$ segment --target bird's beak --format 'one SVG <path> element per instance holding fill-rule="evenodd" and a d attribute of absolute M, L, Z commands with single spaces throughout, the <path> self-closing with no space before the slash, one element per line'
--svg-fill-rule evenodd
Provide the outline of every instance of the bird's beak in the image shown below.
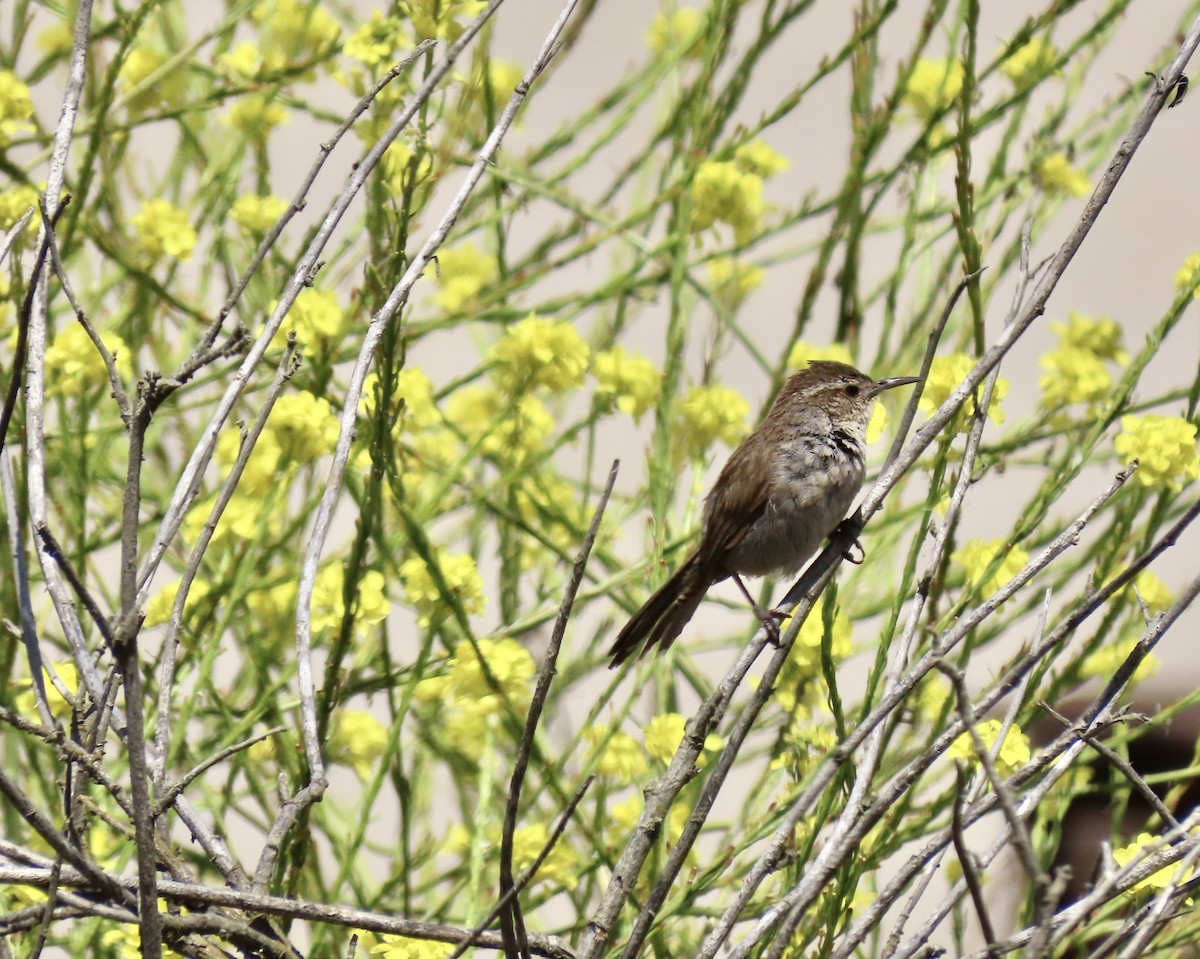
<path fill-rule="evenodd" d="M 921 378 L 909 376 L 907 377 L 897 377 L 884 379 L 876 381 L 871 395 L 876 395 L 887 390 L 902 386 L 921 382 Z"/>

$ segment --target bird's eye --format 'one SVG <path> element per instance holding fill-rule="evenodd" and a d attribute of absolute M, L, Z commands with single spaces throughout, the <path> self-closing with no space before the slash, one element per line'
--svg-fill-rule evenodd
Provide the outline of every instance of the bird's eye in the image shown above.
<path fill-rule="evenodd" d="M 855 384 L 850 384 L 845 387 L 845 394 L 852 398 L 857 398 L 860 393 L 860 387 Z"/>

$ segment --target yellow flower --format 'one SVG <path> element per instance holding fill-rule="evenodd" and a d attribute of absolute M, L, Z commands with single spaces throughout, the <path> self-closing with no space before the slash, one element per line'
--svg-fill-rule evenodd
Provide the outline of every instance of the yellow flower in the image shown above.
<path fill-rule="evenodd" d="M 60 19 L 55 21 L 41 31 L 36 40 L 37 49 L 49 57 L 58 57 L 70 52 L 73 45 L 73 25 L 70 19 Z"/>
<path fill-rule="evenodd" d="M 107 369 L 101 356 L 81 325 L 73 322 L 55 336 L 45 352 L 46 387 L 48 393 L 67 396 L 79 395 L 88 389 L 104 384 L 106 388 L 109 382 Z M 119 375 L 127 382 L 133 378 L 132 351 L 116 333 L 102 332 L 100 338 L 114 359 Z"/>
<path fill-rule="evenodd" d="M 825 599 L 822 595 L 800 629 L 795 645 L 781 672 L 777 686 L 776 699 L 785 711 L 792 712 L 802 704 L 801 695 L 810 681 L 821 672 L 821 652 L 825 629 Z M 851 623 L 845 612 L 839 609 L 835 613 L 831 626 L 830 647 L 831 658 L 835 664 L 851 654 Z M 786 621 L 780 629 L 787 629 Z"/>
<path fill-rule="evenodd" d="M 13 709 L 20 715 L 32 721 L 39 721 L 32 678 L 16 679 L 12 685 L 14 693 L 12 701 Z M 62 696 L 49 678 L 49 670 L 43 667 L 47 674 L 44 678 L 44 683 L 48 707 L 52 715 L 62 721 L 71 715 L 72 704 Z M 54 671 L 70 695 L 74 696 L 78 689 L 78 674 L 73 662 L 67 660 L 54 663 L 53 667 Z"/>
<path fill-rule="evenodd" d="M 996 770 L 1002 775 L 1010 775 L 1026 764 L 1032 756 L 1028 738 L 1017 725 L 1013 724 L 1009 729 L 995 761 Z M 973 741 L 969 733 L 963 733 L 952 743 L 947 752 L 950 758 L 969 763 L 978 762 Z M 976 727 L 976 732 L 990 755 L 1003 724 L 997 718 L 981 721 Z"/>
<path fill-rule="evenodd" d="M 365 782 L 374 778 L 380 760 L 386 752 L 388 743 L 388 728 L 366 711 L 339 707 L 332 716 L 331 731 L 327 744 L 328 761 L 351 766 L 361 780 Z"/>
<path fill-rule="evenodd" d="M 270 431 L 278 443 L 283 457 L 295 463 L 306 464 L 332 451 L 339 433 L 339 423 L 328 401 L 305 391 L 279 396 L 269 415 L 266 430 Z"/>
<path fill-rule="evenodd" d="M 237 198 L 230 210 L 230 217 L 244 236 L 255 237 L 264 234 L 274 225 L 287 209 L 288 202 L 274 195 L 261 196 L 253 195 L 244 195 Z M 307 289 L 301 292 L 301 297 L 313 291 Z"/>
<path fill-rule="evenodd" d="M 1188 256 L 1185 260 L 1183 267 L 1176 273 L 1174 283 L 1175 289 L 1182 293 L 1191 292 L 1194 298 L 1200 299 L 1200 252 Z"/>
<path fill-rule="evenodd" d="M 968 541 L 962 548 L 951 555 L 951 561 L 963 566 L 965 574 L 965 582 L 968 587 L 979 585 L 982 577 L 995 558 L 1007 549 L 1004 540 L 985 541 L 977 538 Z M 1017 546 L 1010 546 L 994 573 L 979 587 L 983 595 L 990 595 L 1004 586 L 1025 566 L 1029 558 L 1028 553 Z"/>
<path fill-rule="evenodd" d="M 8 145 L 14 136 L 33 130 L 33 124 L 29 122 L 34 113 L 29 87 L 10 71 L 0 69 L 0 146 Z"/>
<path fill-rule="evenodd" d="M 460 20 L 473 20 L 487 5 L 486 0 L 406 0 L 404 6 L 419 39 L 442 39 L 453 42 L 460 36 L 464 28 Z"/>
<path fill-rule="evenodd" d="M 276 335 L 275 342 L 280 345 L 284 344 L 288 332 L 295 331 L 298 349 L 311 355 L 315 351 L 327 353 L 334 341 L 340 337 L 345 327 L 345 315 L 339 304 L 336 291 L 307 288 L 300 292 Z"/>
<path fill-rule="evenodd" d="M 975 359 L 963 353 L 934 357 L 919 404 L 920 409 L 931 413 L 940 407 L 967 376 L 975 364 Z M 1005 377 L 998 377 L 993 391 L 991 404 L 988 410 L 988 418 L 998 425 L 1004 423 L 1004 414 L 999 404 L 1009 391 L 1009 382 Z M 964 409 L 974 409 L 973 404 L 969 399 L 952 422 L 959 432 L 969 429 L 969 417 L 963 414 Z"/>
<path fill-rule="evenodd" d="M 1045 372 L 1039 379 L 1039 386 L 1042 391 L 1041 403 L 1045 408 L 1053 410 L 1068 404 L 1096 404 L 1110 394 L 1113 384 L 1112 375 L 1100 357 L 1090 351 L 1064 346 L 1041 357 L 1039 362 Z"/>
<path fill-rule="evenodd" d="M 148 259 L 155 260 L 165 255 L 182 261 L 190 259 L 197 241 L 197 233 L 190 223 L 187 212 L 164 199 L 150 199 L 142 202 L 139 211 L 130 219 L 135 232 L 135 244 Z"/>
<path fill-rule="evenodd" d="M 720 385 L 692 387 L 678 407 L 676 433 L 685 456 L 696 457 L 702 455 L 714 441 L 719 440 L 728 445 L 735 445 L 746 433 L 745 417 L 748 411 L 746 401 L 734 390 Z"/>
<path fill-rule="evenodd" d="M 1023 90 L 1035 84 L 1043 78 L 1057 72 L 1054 67 L 1058 57 L 1058 53 L 1050 42 L 1041 37 L 1034 37 L 1011 53 L 1002 63 L 1000 69 L 1012 82 L 1016 90 Z"/>
<path fill-rule="evenodd" d="M 417 367 L 409 366 L 399 371 L 396 376 L 395 396 L 404 404 L 398 423 L 406 431 L 415 432 L 441 423 L 441 417 L 433 397 L 433 385 L 424 371 Z M 364 389 L 363 400 L 372 410 L 374 405 L 373 391 L 370 379 Z M 439 457 L 439 462 L 445 461 Z"/>
<path fill-rule="evenodd" d="M 515 639 L 505 638 L 497 640 L 482 639 L 477 641 L 478 655 L 470 642 L 462 641 L 456 646 L 449 672 L 450 681 L 449 686 L 454 695 L 470 700 L 481 700 L 493 694 L 493 687 L 484 672 L 484 664 L 497 685 L 505 694 L 519 702 L 526 701 L 531 693 L 531 684 L 536 672 L 536 666 L 530 653 Z"/>
<path fill-rule="evenodd" d="M 1134 579 L 1133 588 L 1151 613 L 1160 613 L 1164 611 L 1172 604 L 1174 597 L 1169 589 L 1158 576 L 1149 570 L 1142 570 Z"/>
<path fill-rule="evenodd" d="M 236 44 L 233 49 L 223 54 L 219 55 L 215 65 L 219 72 L 234 80 L 244 82 L 256 79 L 262 74 L 269 71 L 265 63 L 262 51 L 258 45 L 246 42 Z"/>
<path fill-rule="evenodd" d="M 596 393 L 598 397 L 615 400 L 617 408 L 637 420 L 658 401 L 661 390 L 662 374 L 652 362 L 644 356 L 628 353 L 619 345 L 596 355 L 592 371 L 597 381 Z"/>
<path fill-rule="evenodd" d="M 17 186 L 0 193 L 0 230 L 6 231 L 11 229 L 24 214 L 33 207 L 34 213 L 25 229 L 29 230 L 36 230 L 39 223 L 39 216 L 37 210 L 39 191 L 30 186 Z"/>
<path fill-rule="evenodd" d="M 1125 847 L 1113 849 L 1112 854 L 1114 860 L 1122 869 L 1165 848 L 1161 838 L 1142 831 Z M 1162 889 L 1173 883 L 1182 883 L 1191 879 L 1195 871 L 1195 867 L 1184 868 L 1179 862 L 1164 867 L 1136 883 L 1126 892 L 1133 893 L 1143 888 Z"/>
<path fill-rule="evenodd" d="M 765 179 L 777 173 L 785 171 L 790 167 L 790 161 L 785 157 L 774 150 L 761 140 L 757 139 L 738 147 L 735 152 L 735 162 L 739 168 L 747 173 L 756 175 Z"/>
<path fill-rule="evenodd" d="M 484 253 L 475 244 L 467 242 L 453 248 L 444 250 L 438 253 L 436 278 L 440 289 L 433 299 L 435 304 L 448 313 L 457 313 L 477 298 L 481 292 L 496 281 L 498 274 L 494 258 Z"/>
<path fill-rule="evenodd" d="M 679 713 L 669 712 L 655 716 L 643 727 L 644 745 L 646 752 L 666 765 L 670 763 L 675 753 L 683 741 L 686 723 L 685 717 Z M 714 751 L 722 747 L 722 738 L 714 733 L 710 733 L 706 738 L 702 748 L 707 751 Z"/>
<path fill-rule="evenodd" d="M 1072 166 L 1064 154 L 1056 153 L 1040 161 L 1035 169 L 1035 179 L 1042 191 L 1048 195 L 1063 194 L 1070 196 L 1086 196 L 1091 190 L 1090 181 L 1086 173 Z"/>
<path fill-rule="evenodd" d="M 645 753 L 640 745 L 629 735 L 621 731 L 610 731 L 610 727 L 604 723 L 586 728 L 583 732 L 583 738 L 594 747 L 598 747 L 602 750 L 597 761 L 596 770 L 599 775 L 611 776 L 619 783 L 623 785 L 638 781 L 645 774 L 647 767 Z"/>
<path fill-rule="evenodd" d="M 270 71 L 281 70 L 293 63 L 305 63 L 324 57 L 334 49 L 340 37 L 341 30 L 337 22 L 325 9 L 325 5 L 307 0 L 263 0 L 251 11 L 251 19 L 260 26 L 259 48 L 263 51 L 263 65 Z M 301 79 L 308 79 L 311 74 L 301 74 Z"/>
<path fill-rule="evenodd" d="M 890 418 L 886 407 L 881 403 L 873 404 L 865 436 L 865 441 L 868 446 L 877 442 L 884 434 L 890 423 Z"/>
<path fill-rule="evenodd" d="M 371 948 L 370 954 L 383 957 L 383 959 L 443 959 L 451 954 L 455 948 L 454 944 L 438 942 L 430 940 L 416 939 L 390 934 L 380 934 L 378 944 Z"/>
<path fill-rule="evenodd" d="M 458 601 L 466 614 L 479 614 L 484 605 L 483 583 L 474 560 L 467 554 L 445 554 L 438 551 L 437 565 L 447 592 Z M 435 616 L 440 619 L 448 612 L 444 598 L 424 561 L 415 556 L 404 561 L 400 569 L 406 600 L 418 612 L 418 620 L 422 626 L 430 625 Z"/>
<path fill-rule="evenodd" d="M 228 125 L 243 132 L 257 140 L 265 140 L 272 128 L 285 124 L 290 118 L 290 114 L 283 106 L 275 102 L 270 94 L 254 94 L 237 97 L 223 119 Z"/>
<path fill-rule="evenodd" d="M 381 10 L 374 9 L 369 20 L 359 26 L 343 45 L 343 53 L 370 68 L 382 66 L 389 69 L 401 56 L 401 51 L 410 50 L 414 44 L 404 21 L 398 17 L 384 16 Z"/>
<path fill-rule="evenodd" d="M 718 222 L 726 223 L 733 227 L 736 240 L 741 243 L 751 239 L 758 230 L 760 218 L 764 208 L 762 196 L 763 179 L 756 174 L 742 172 L 736 163 L 707 160 L 698 167 L 691 188 L 692 200 L 691 229 L 695 232 L 706 230 Z"/>
<path fill-rule="evenodd" d="M 943 60 L 919 58 L 908 80 L 902 99 L 922 120 L 928 120 L 949 107 L 958 97 L 964 81 L 964 71 L 962 63 L 955 59 Z"/>
<path fill-rule="evenodd" d="M 837 736 L 831 726 L 806 723 L 802 725 L 794 725 L 788 729 L 783 738 L 781 754 L 771 764 L 772 768 L 785 769 L 790 777 L 797 782 L 803 779 L 812 768 L 815 762 L 830 752 L 838 744 Z"/>
<path fill-rule="evenodd" d="M 1097 677 L 1106 682 L 1126 660 L 1139 641 L 1135 639 L 1106 643 L 1081 660 L 1079 668 L 1081 677 Z M 1162 662 L 1152 653 L 1142 658 L 1129 683 L 1136 684 L 1158 673 Z"/>
<path fill-rule="evenodd" d="M 1115 321 L 1107 317 L 1092 318 L 1075 311 L 1069 311 L 1069 323 L 1056 322 L 1051 324 L 1051 330 L 1059 336 L 1061 346 L 1087 351 L 1102 359 L 1112 361 L 1120 365 L 1128 363 L 1128 356 L 1122 346 L 1122 329 Z"/>
<path fill-rule="evenodd" d="M 514 404 L 507 401 L 494 386 L 475 385 L 461 388 L 450 397 L 446 406 L 447 418 L 459 428 L 471 443 L 479 443 L 479 449 L 484 455 L 506 463 L 518 463 L 539 449 L 553 430 L 554 422 L 541 400 L 529 393 L 519 397 Z"/>
<path fill-rule="evenodd" d="M 765 271 L 761 268 L 748 264 L 731 257 L 723 257 L 709 261 L 707 268 L 709 286 L 717 303 L 731 311 L 741 304 L 747 295 L 759 286 L 765 278 Z"/>
<path fill-rule="evenodd" d="M 509 329 L 503 338 L 492 347 L 490 355 L 497 368 L 497 379 L 503 389 L 514 393 L 542 386 L 554 393 L 561 393 L 581 384 L 587 369 L 590 351 L 584 340 L 569 323 L 549 320 L 532 314 Z"/>
<path fill-rule="evenodd" d="M 147 629 L 167 623 L 177 595 L 181 580 L 177 578 L 163 587 L 146 603 L 143 625 Z M 205 580 L 194 579 L 189 589 L 184 612 L 185 616 L 204 603 L 211 591 L 211 586 Z"/>
<path fill-rule="evenodd" d="M 184 99 L 187 88 L 187 73 L 180 65 L 164 71 L 169 58 L 167 54 L 159 50 L 143 46 L 134 46 L 129 51 L 118 72 L 118 81 L 134 109 L 143 110 L 158 106 L 175 106 Z"/>
<path fill-rule="evenodd" d="M 263 494 L 277 486 L 284 486 L 291 479 L 281 467 L 282 449 L 277 438 L 270 429 L 263 429 L 245 464 L 238 488 L 241 492 Z M 219 434 L 216 451 L 217 462 L 227 470 L 234 464 L 241 450 L 242 438 L 240 429 L 228 429 Z"/>
<path fill-rule="evenodd" d="M 683 56 L 690 58 L 698 58 L 703 53 L 703 33 L 705 22 L 703 13 L 696 8 L 681 6 L 671 12 L 658 14 L 654 19 L 646 35 L 646 42 L 651 51 L 657 54 L 667 53 L 686 44 Z"/>
<path fill-rule="evenodd" d="M 1122 432 L 1115 437 L 1114 446 L 1122 461 L 1127 465 L 1136 459 L 1140 464 L 1134 476 L 1145 486 L 1164 485 L 1175 490 L 1200 475 L 1200 459 L 1197 454 L 1196 437 L 1197 427 L 1183 418 L 1150 414 L 1145 416 L 1127 415 L 1121 418 Z"/>
<path fill-rule="evenodd" d="M 326 629 L 339 629 L 344 615 L 344 568 L 340 562 L 333 562 L 320 569 L 314 584 L 312 604 L 311 629 L 316 632 Z M 390 612 L 391 605 L 385 594 L 386 580 L 381 572 L 367 569 L 360 574 L 357 589 L 355 611 L 355 624 L 360 629 L 383 622 Z"/>
<path fill-rule="evenodd" d="M 565 841 L 564 837 L 560 837 L 539 868 L 533 882 L 533 886 L 544 881 L 565 889 L 574 889 L 578 883 L 580 865 L 576 854 Z M 549 842 L 549 829 L 543 822 L 518 828 L 513 835 L 513 870 L 520 875 L 530 868 Z"/>
<path fill-rule="evenodd" d="M 829 360 L 853 365 L 854 360 L 848 348 L 841 344 L 833 344 L 823 347 L 813 345 L 804 341 L 797 341 L 790 349 L 787 357 L 786 364 L 789 368 L 802 369 L 815 360 Z"/>

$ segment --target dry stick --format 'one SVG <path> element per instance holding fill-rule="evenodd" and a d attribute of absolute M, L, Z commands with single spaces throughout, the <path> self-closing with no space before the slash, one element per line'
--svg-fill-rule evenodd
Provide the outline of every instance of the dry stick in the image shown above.
<path fill-rule="evenodd" d="M 530 87 L 547 66 L 556 49 L 557 39 L 578 0 L 568 0 L 527 73 L 515 90 L 445 214 L 378 312 L 371 318 L 347 388 L 335 452 L 304 555 L 298 591 L 296 615 L 297 676 L 300 694 L 303 738 L 309 781 L 291 801 L 284 803 L 267 839 L 255 875 L 256 888 L 264 888 L 276 862 L 280 843 L 307 806 L 320 799 L 326 785 L 320 747 L 312 665 L 310 607 L 319 559 L 341 490 L 356 426 L 358 401 L 377 346 L 385 330 L 403 307 L 415 282 L 420 277 L 449 232 L 496 153 Z M 488 9 L 494 9 L 501 0 L 494 0 Z"/>
<path fill-rule="evenodd" d="M 180 580 L 170 615 L 160 657 L 159 690 L 155 736 L 155 753 L 152 763 L 155 788 L 160 794 L 165 787 L 166 763 L 170 745 L 176 659 L 179 633 L 188 596 L 218 523 L 233 495 L 255 445 L 260 437 L 275 402 L 298 365 L 294 332 L 289 334 L 286 347 L 264 401 L 249 432 L 244 438 L 234 463 L 219 492 L 210 514 L 198 536 Z M 245 885 L 246 877 L 239 866 L 240 881 L 234 885 Z M 166 823 L 160 823 L 160 833 L 166 837 Z"/>
<path fill-rule="evenodd" d="M 388 914 L 280 896 L 261 895 L 241 890 L 163 879 L 160 883 L 160 895 L 169 902 L 190 907 L 212 906 L 339 926 L 345 928 L 399 935 L 410 938 L 457 944 L 469 939 L 478 947 L 499 951 L 503 945 L 500 933 L 466 929 L 445 924 L 400 918 Z M 43 859 L 36 868 L 0 868 L 0 884 L 21 884 L 44 888 L 48 883 L 53 860 Z M 551 959 L 574 959 L 574 955 L 556 935 L 530 934 L 531 953 Z M 93 877 L 77 869 L 65 867 L 59 880 L 61 885 L 94 889 L 99 884 Z M 125 921 L 135 919 L 130 913 L 122 911 L 118 917 L 110 915 L 111 907 L 102 902 L 88 901 L 84 914 L 100 915 Z M 113 879 L 125 892 L 130 881 Z M 0 930 L 7 917 L 0 917 Z"/>
<path fill-rule="evenodd" d="M 421 87 L 406 107 L 400 111 L 381 137 L 354 167 L 341 193 L 334 201 L 297 264 L 261 334 L 251 347 L 229 383 L 182 472 L 138 576 L 139 603 L 144 603 L 151 578 L 178 530 L 188 507 L 198 493 L 200 481 L 215 448 L 217 437 L 299 294 L 319 267 L 319 258 L 344 215 L 387 149 L 438 87 L 460 54 L 504 0 L 492 0 L 447 50 L 443 59 L 431 69 Z M 293 206 L 303 205 L 301 194 L 293 202 Z M 356 110 L 360 112 L 367 107 L 361 100 Z"/>
<path fill-rule="evenodd" d="M 57 563 L 75 594 L 88 612 L 109 649 L 113 648 L 115 640 L 107 617 L 100 608 L 98 603 L 70 562 L 58 541 L 47 527 L 39 526 L 36 531 L 48 556 Z"/>
<path fill-rule="evenodd" d="M 520 798 L 538 724 L 556 672 L 556 663 L 577 593 L 585 572 L 588 559 L 619 470 L 619 460 L 614 460 L 587 532 L 581 545 L 567 583 L 527 715 L 509 786 L 501 844 L 499 870 L 499 891 L 503 897 L 514 889 L 512 866 L 513 848 Z M 506 955 L 511 959 L 519 956 L 528 959 L 528 943 L 518 897 L 514 893 L 507 908 L 501 911 L 500 916 Z"/>
<path fill-rule="evenodd" d="M 19 516 L 16 487 L 8 449 L 0 449 L 0 486 L 3 492 L 15 591 L 17 595 L 22 643 L 30 671 L 31 682 L 40 719 L 45 726 L 58 728 L 59 724 L 50 709 L 45 684 L 45 670 L 36 631 L 36 621 L 29 590 L 29 576 L 24 544 L 24 528 Z M 58 680 L 59 691 L 69 703 L 74 699 Z"/>
<path fill-rule="evenodd" d="M 1124 776 L 1141 799 L 1147 804 L 1166 826 L 1173 827 L 1179 826 L 1175 816 L 1149 785 L 1133 767 L 1128 760 L 1102 742 L 1094 732 L 1080 732 L 1080 738 L 1109 764 Z M 1039 701 L 1039 705 L 1048 715 L 1067 729 L 1071 728 L 1072 722 L 1044 701 Z"/>
<path fill-rule="evenodd" d="M 627 899 L 651 847 L 658 823 L 662 822 L 672 801 L 691 776 L 708 730 L 719 722 L 732 696 L 768 639 L 761 629 L 738 658 L 733 667 L 689 722 L 689 733 L 681 743 L 666 773 L 646 790 L 646 802 L 632 836 L 613 871 L 613 877 L 587 927 L 581 955 L 597 956 L 607 942 L 608 932 Z M 800 628 L 813 606 L 815 591 L 799 603 L 792 602 L 792 620 L 750 700 L 741 713 L 704 781 L 700 797 L 679 839 L 675 842 L 649 896 L 636 918 L 623 952 L 627 959 L 638 952 L 685 861 L 761 709 L 768 703 L 773 686 Z M 963 278 L 951 295 L 934 330 L 930 334 L 920 376 L 925 379 L 942 332 L 959 297 L 978 273 Z M 846 550 L 831 545 L 812 564 L 787 596 L 804 597 L 813 573 L 827 578 Z M 889 458 L 894 458 L 913 418 L 923 383 L 918 384 L 910 400 Z"/>
<path fill-rule="evenodd" d="M 1166 612 L 1149 627 L 1110 682 L 1097 697 L 1088 713 L 1041 753 L 1044 758 L 1061 754 L 1067 762 L 1060 762 L 1059 775 L 1063 774 L 1078 755 L 1087 748 L 1081 736 L 1103 719 L 1112 702 L 1130 680 L 1143 659 L 1200 592 L 1200 577 L 1197 577 Z M 1118 589 L 1123 588 L 1149 560 L 1144 553 L 1145 562 L 1133 563 L 1139 569 L 1127 576 L 1128 569 L 1071 613 L 1039 648 L 1032 649 L 1022 665 L 1025 670 L 1031 669 L 1034 661 L 1063 639 L 1091 612 L 1098 608 Z M 948 912 L 960 893 L 951 892 L 903 947 L 893 953 L 895 959 L 904 959 L 915 954 Z M 1020 812 L 1023 816 L 1035 809 L 1058 776 L 1051 776 L 1022 800 Z M 1200 513 L 1199 503 L 1149 552 L 1158 553 L 1166 540 L 1171 540 Z M 1043 766 L 1044 762 L 1032 762 L 1012 778 L 1014 782 L 1024 781 Z M 997 855 L 1006 843 L 1002 838 L 995 842 L 980 860 L 986 865 Z M 972 820 L 988 810 L 982 805 L 971 811 Z M 980 707 L 985 710 L 991 707 L 994 697 L 985 697 Z"/>
<path fill-rule="evenodd" d="M 225 748 L 210 756 L 183 775 L 178 781 L 163 789 L 158 790 L 159 796 L 153 810 L 153 816 L 158 817 L 170 807 L 178 795 L 193 781 L 211 767 L 277 734 L 288 731 L 286 726 L 277 726 Z"/>
<path fill-rule="evenodd" d="M 963 806 L 969 786 L 963 765 L 960 761 L 956 766 L 956 786 L 952 809 L 951 833 L 955 850 L 974 906 L 981 933 L 987 946 L 988 959 L 996 959 L 1000 954 L 996 944 L 996 938 L 976 864 L 966 842 L 963 818 Z"/>

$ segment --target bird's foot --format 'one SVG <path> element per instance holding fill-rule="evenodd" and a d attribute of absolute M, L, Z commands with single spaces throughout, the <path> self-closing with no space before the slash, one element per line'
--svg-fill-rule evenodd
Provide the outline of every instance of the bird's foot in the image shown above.
<path fill-rule="evenodd" d="M 764 629 L 769 643 L 777 649 L 781 643 L 781 624 L 791 616 L 790 612 L 778 609 L 764 610 L 756 606 L 755 611 Z"/>
<path fill-rule="evenodd" d="M 865 560 L 865 550 L 859 540 L 856 538 L 851 548 L 844 553 L 844 558 L 849 562 L 855 565 L 861 565 Z M 855 556 L 855 550 L 859 552 Z"/>

